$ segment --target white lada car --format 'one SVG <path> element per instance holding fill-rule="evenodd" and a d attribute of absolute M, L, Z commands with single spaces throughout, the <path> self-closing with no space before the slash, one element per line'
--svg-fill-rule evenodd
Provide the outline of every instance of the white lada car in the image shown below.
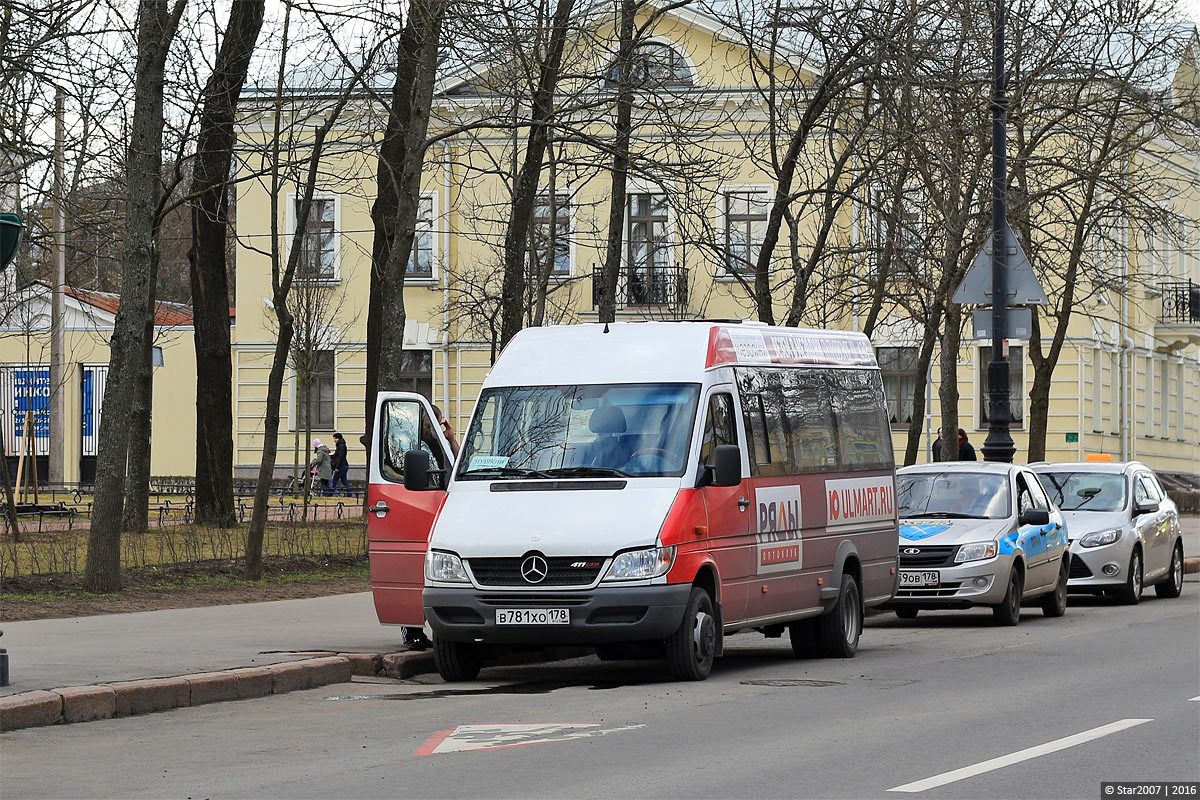
<path fill-rule="evenodd" d="M 1139 462 L 1038 464 L 1033 467 L 1053 500 L 1060 505 L 1069 528 L 1071 544 L 1070 592 L 1106 593 L 1126 604 L 1137 604 L 1144 586 L 1153 585 L 1158 597 L 1177 598 L 1182 590 L 1184 555 L 1178 509 L 1164 491 L 1152 470 Z"/>
<path fill-rule="evenodd" d="M 1018 465 L 976 462 L 945 462 L 898 469 L 896 494 L 899 517 L 899 588 L 890 606 L 901 618 L 914 618 L 921 609 L 947 609 L 990 606 L 999 625 L 1018 624 L 1022 602 L 1038 601 L 1046 617 L 1058 617 L 1065 613 L 1069 564 L 1068 541 L 1063 516 L 1030 470 Z"/>

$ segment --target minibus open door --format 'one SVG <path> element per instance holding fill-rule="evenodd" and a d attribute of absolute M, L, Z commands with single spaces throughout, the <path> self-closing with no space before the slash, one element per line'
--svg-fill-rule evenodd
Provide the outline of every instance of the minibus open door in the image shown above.
<path fill-rule="evenodd" d="M 446 482 L 453 467 L 454 456 L 431 405 L 421 394 L 402 392 L 379 392 L 376 403 L 375 424 L 370 446 L 367 522 L 372 590 L 378 618 L 381 623 L 420 626 L 424 624 L 421 596 L 424 583 L 424 560 L 434 520 L 446 497 Z M 432 485 L 424 491 L 410 491 L 403 486 L 405 453 L 420 449 L 429 455 Z"/>

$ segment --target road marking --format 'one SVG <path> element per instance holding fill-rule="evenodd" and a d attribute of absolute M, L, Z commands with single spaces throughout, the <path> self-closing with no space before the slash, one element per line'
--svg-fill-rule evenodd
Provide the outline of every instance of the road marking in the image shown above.
<path fill-rule="evenodd" d="M 1189 702 L 1200 702 L 1200 696 L 1196 696 L 1196 697 L 1191 698 L 1190 697 Z"/>
<path fill-rule="evenodd" d="M 549 723 L 527 724 L 506 723 L 502 724 L 463 724 L 447 730 L 439 731 L 427 739 L 423 745 L 414 751 L 414 756 L 426 756 L 456 752 L 492 750 L 602 736 L 611 733 L 645 727 L 639 724 L 610 728 L 600 728 L 598 723 Z"/>
<path fill-rule="evenodd" d="M 1024 761 L 1082 744 L 1154 720 L 1148 719 L 1124 719 L 1116 722 L 982 762 L 911 783 L 889 789 L 890 792 L 916 793 L 925 791 Z"/>

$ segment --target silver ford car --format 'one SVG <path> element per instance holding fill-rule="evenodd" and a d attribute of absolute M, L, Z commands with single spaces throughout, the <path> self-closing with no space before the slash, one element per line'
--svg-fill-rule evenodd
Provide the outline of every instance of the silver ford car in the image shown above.
<path fill-rule="evenodd" d="M 1060 505 L 1068 526 L 1071 545 L 1070 592 L 1106 593 L 1129 605 L 1138 602 L 1144 586 L 1153 585 L 1158 596 L 1172 598 L 1181 595 L 1184 558 L 1180 520 L 1174 502 L 1166 495 L 1152 470 L 1139 462 L 1084 462 L 1078 463 L 1040 464 L 1033 467 L 1052 499 Z"/>
<path fill-rule="evenodd" d="M 1037 601 L 1046 616 L 1057 617 L 1065 613 L 1068 574 L 1067 537 L 1063 517 L 1032 472 L 1022 466 L 977 462 L 945 462 L 898 469 L 896 494 L 899 517 L 899 587 L 889 606 L 902 618 L 914 618 L 920 610 L 990 606 L 999 625 L 1018 624 L 1022 602 Z"/>

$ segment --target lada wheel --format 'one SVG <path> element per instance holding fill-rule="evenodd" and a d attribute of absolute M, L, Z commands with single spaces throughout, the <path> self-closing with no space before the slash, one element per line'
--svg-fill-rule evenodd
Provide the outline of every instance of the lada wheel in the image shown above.
<path fill-rule="evenodd" d="M 822 656 L 830 658 L 850 658 L 855 655 L 862 628 L 863 612 L 861 597 L 856 581 L 852 575 L 843 574 L 838 601 L 831 611 L 814 620 L 818 645 Z"/>
<path fill-rule="evenodd" d="M 1069 570 L 1066 560 L 1061 565 L 1058 580 L 1053 591 L 1043 596 L 1041 600 L 1041 607 L 1045 617 L 1060 617 L 1065 614 L 1067 606 L 1067 585 L 1069 578 Z"/>
<path fill-rule="evenodd" d="M 895 609 L 896 616 L 901 619 L 910 620 L 915 619 L 918 615 L 919 609 L 908 607 L 899 607 Z"/>
<path fill-rule="evenodd" d="M 479 646 L 473 643 L 451 641 L 435 635 L 433 639 L 433 645 L 436 667 L 440 677 L 449 682 L 455 682 L 472 680 L 477 677 L 482 665 L 482 656 Z"/>
<path fill-rule="evenodd" d="M 1183 576 L 1183 551 L 1182 544 L 1177 542 L 1173 551 L 1169 573 L 1166 579 L 1155 585 L 1155 592 L 1158 597 L 1167 598 L 1176 598 L 1180 596 L 1182 590 Z"/>
<path fill-rule="evenodd" d="M 1019 623 L 1021 610 L 1021 598 L 1023 591 L 1023 576 L 1015 564 L 1011 570 L 1007 591 L 1002 601 L 993 607 L 994 620 L 998 625 L 1007 626 L 1014 626 Z"/>
<path fill-rule="evenodd" d="M 711 670 L 716 650 L 716 622 L 711 598 L 704 589 L 693 586 L 680 628 L 666 640 L 666 654 L 670 673 L 674 679 L 698 681 L 707 678 Z"/>
<path fill-rule="evenodd" d="M 1142 591 L 1143 569 L 1140 550 L 1135 547 L 1131 555 L 1125 584 L 1115 593 L 1117 601 L 1122 604 L 1133 605 L 1139 602 Z"/>

